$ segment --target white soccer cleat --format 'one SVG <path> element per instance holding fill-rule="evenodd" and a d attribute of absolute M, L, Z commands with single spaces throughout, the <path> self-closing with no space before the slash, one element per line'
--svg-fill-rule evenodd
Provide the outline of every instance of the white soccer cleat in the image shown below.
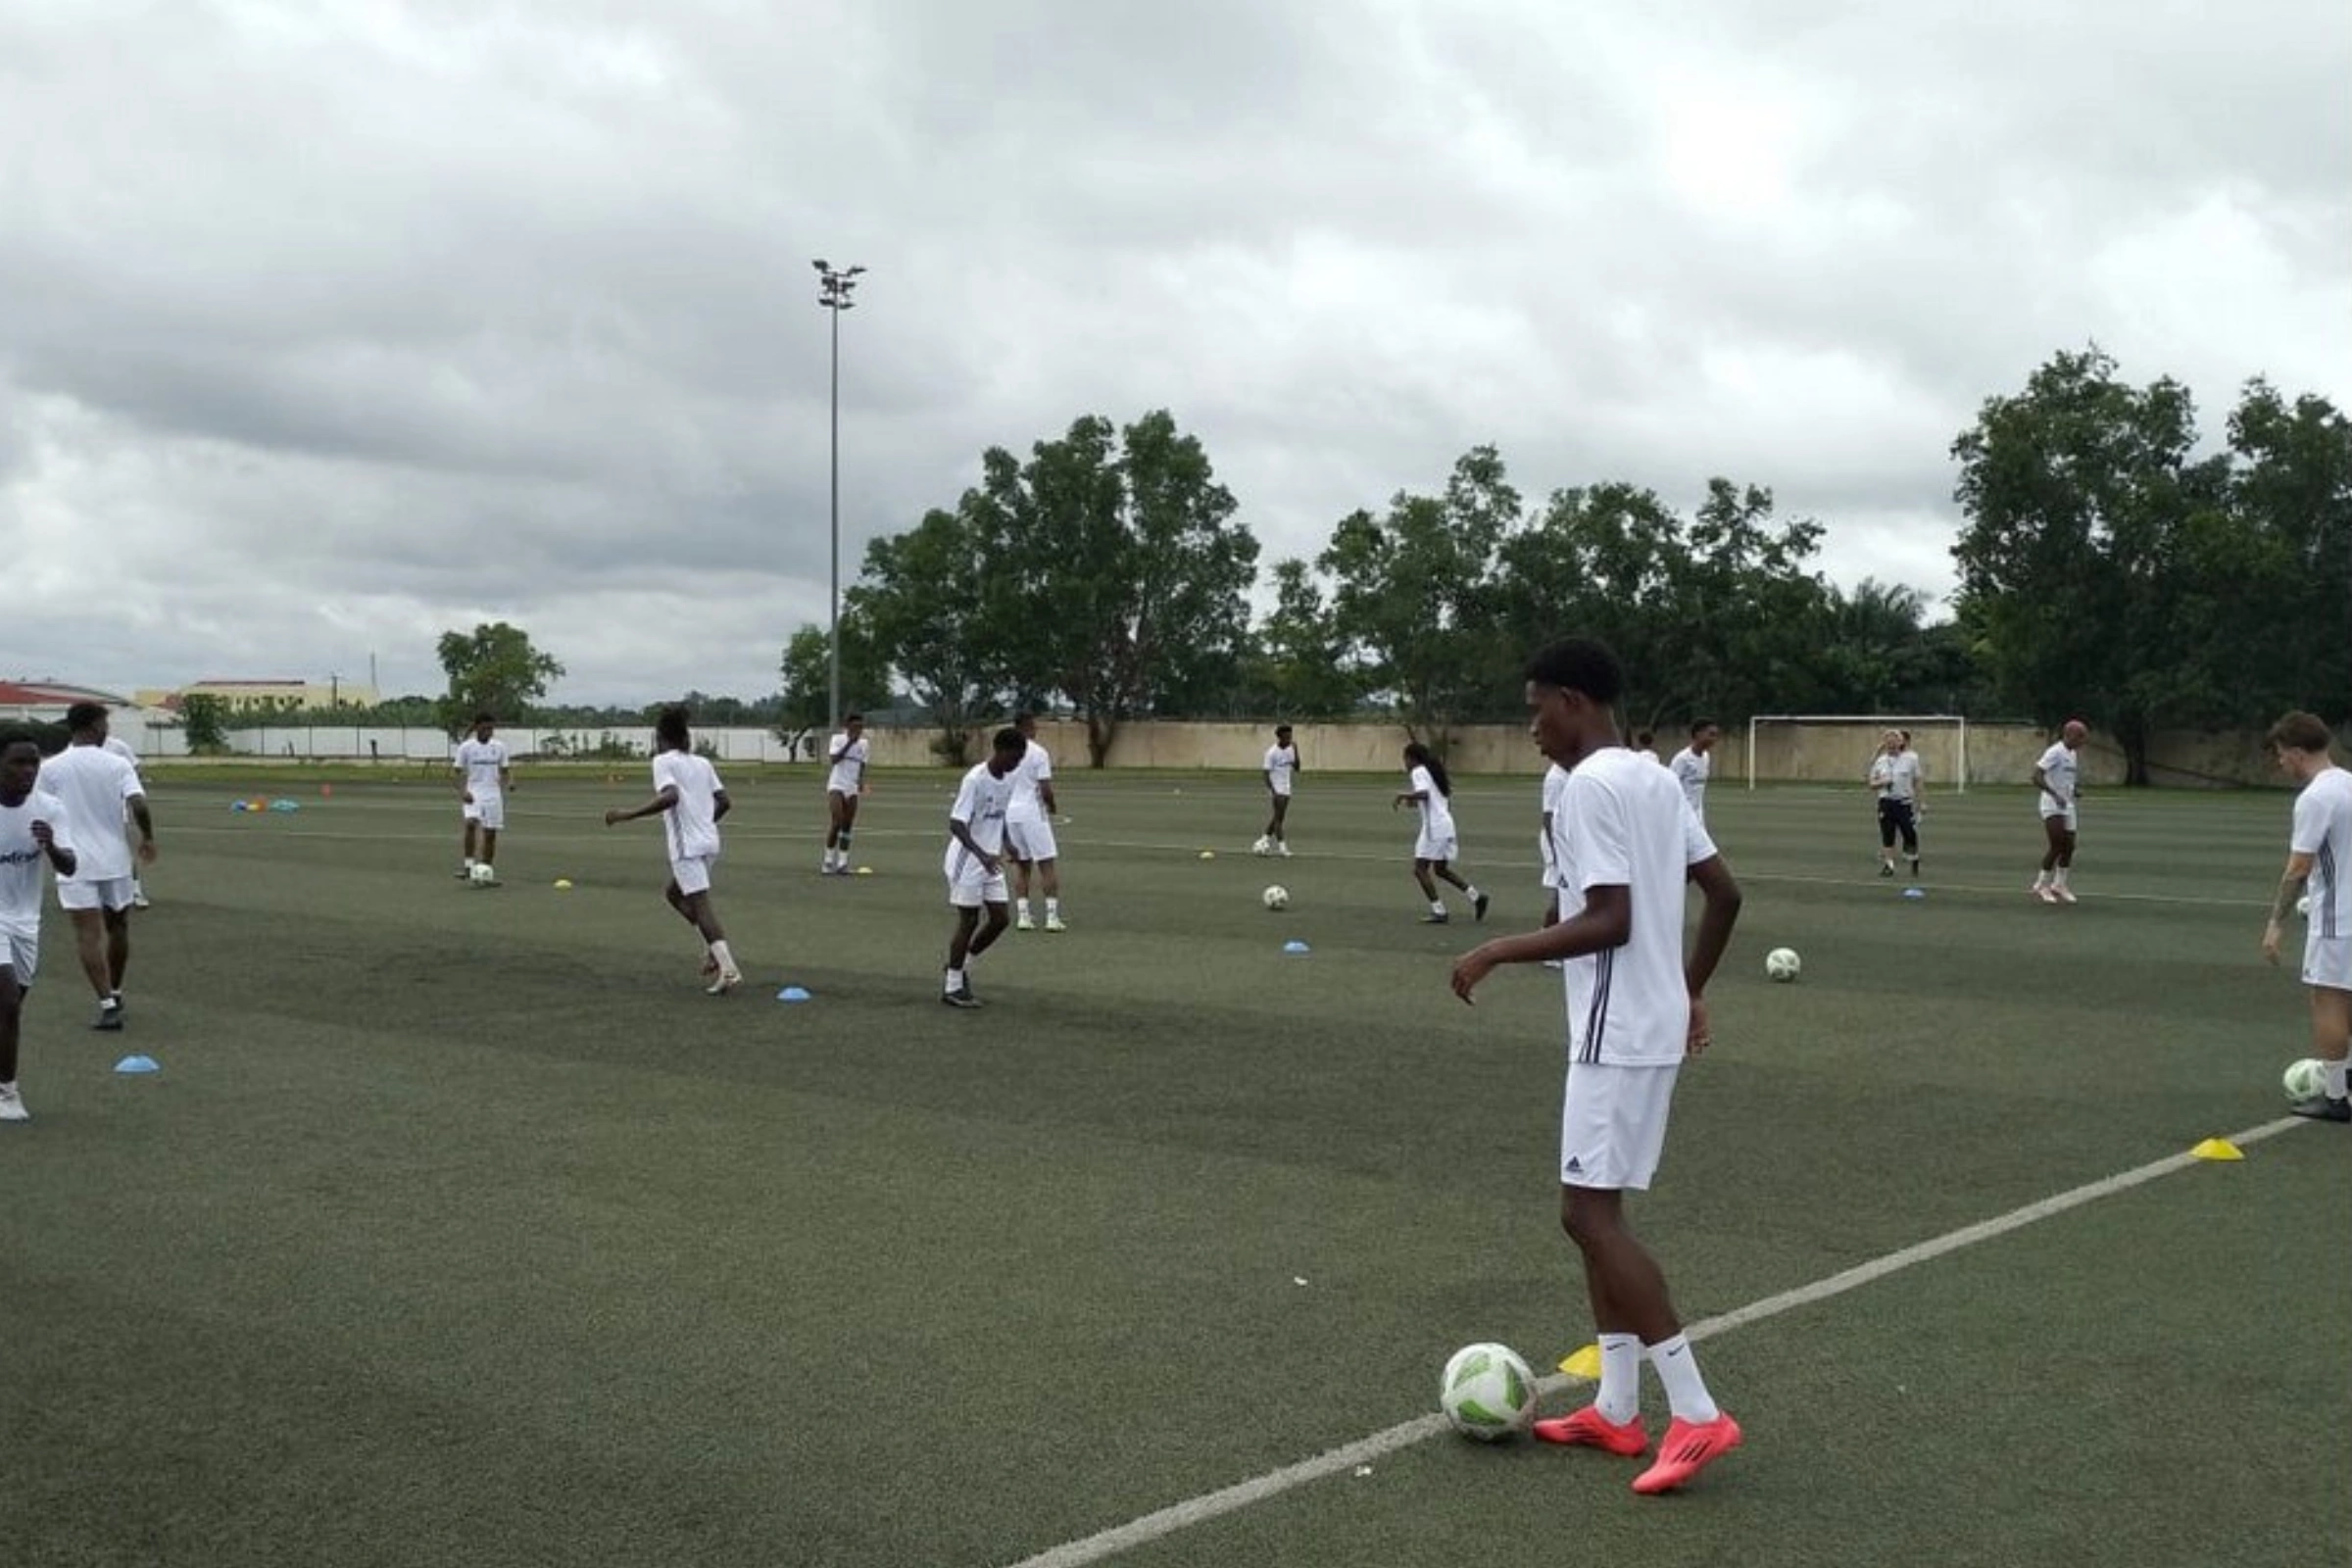
<path fill-rule="evenodd" d="M 1066 925 L 1058 915 L 1049 915 L 1044 923 L 1044 930 L 1050 933 L 1061 933 L 1067 930 Z"/>
<path fill-rule="evenodd" d="M 1286 841 L 1276 844 L 1276 851 L 1280 858 L 1292 858 L 1292 852 Z"/>
<path fill-rule="evenodd" d="M 713 996 L 721 996 L 729 993 L 743 985 L 744 976 L 738 969 L 727 969 L 720 972 L 707 989 L 707 994 Z"/>
<path fill-rule="evenodd" d="M 1027 911 L 1023 909 L 1018 915 L 1015 922 L 1015 930 L 1024 932 L 1036 930 L 1036 924 L 1032 917 Z"/>
<path fill-rule="evenodd" d="M 1260 858 L 1267 856 L 1271 853 L 1271 841 L 1262 835 L 1251 844 L 1251 853 Z"/>
<path fill-rule="evenodd" d="M 2045 884 L 2037 884 L 2032 888 L 2032 892 L 2034 897 L 2046 905 L 2055 905 L 2058 901 L 2057 894 L 2053 888 Z"/>
<path fill-rule="evenodd" d="M 2070 888 L 2063 886 L 2056 886 L 2052 889 L 2056 896 L 2056 900 L 2067 905 L 2076 905 L 2079 901 Z"/>
<path fill-rule="evenodd" d="M 0 1122 L 24 1122 L 31 1119 L 16 1083 L 0 1084 Z"/>

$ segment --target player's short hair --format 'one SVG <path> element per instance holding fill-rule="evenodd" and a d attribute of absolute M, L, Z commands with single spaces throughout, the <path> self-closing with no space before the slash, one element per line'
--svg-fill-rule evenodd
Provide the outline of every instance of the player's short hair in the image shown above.
<path fill-rule="evenodd" d="M 2334 737 L 2324 719 L 2309 711 L 2295 710 L 2282 715 L 2269 730 L 2266 739 L 2269 746 L 2324 755 L 2329 752 Z"/>
<path fill-rule="evenodd" d="M 1018 729 L 1008 725 L 995 732 L 992 742 L 993 751 L 999 753 L 1025 751 L 1027 745 L 1026 738 L 1021 735 Z"/>
<path fill-rule="evenodd" d="M 1523 677 L 1531 682 L 1578 692 L 1602 705 L 1614 704 L 1624 688 L 1623 669 L 1613 652 L 1595 639 L 1573 637 L 1557 641 L 1540 650 L 1527 662 Z"/>
<path fill-rule="evenodd" d="M 1720 729 L 1721 725 L 1714 718 L 1700 718 L 1692 721 L 1689 731 L 1690 735 L 1694 738 L 1707 729 Z"/>
<path fill-rule="evenodd" d="M 22 733 L 0 734 L 0 759 L 4 759 L 22 748 L 29 748 L 37 759 L 41 754 L 40 744 L 32 735 Z"/>
<path fill-rule="evenodd" d="M 1293 734 L 1293 726 L 1287 723 L 1282 723 L 1275 727 L 1274 733 L 1278 739 L 1289 736 Z"/>
<path fill-rule="evenodd" d="M 853 723 L 862 723 L 865 717 L 860 711 L 852 711 L 844 715 L 843 721 L 846 726 Z"/>
<path fill-rule="evenodd" d="M 1015 729 L 1025 724 L 1034 726 L 1038 716 L 1034 711 L 1026 710 L 1018 710 L 1013 716 L 1012 723 Z"/>
<path fill-rule="evenodd" d="M 1646 728 L 1636 733 L 1636 741 L 1642 747 L 1646 749 L 1654 745 L 1654 732 Z"/>
<path fill-rule="evenodd" d="M 493 724 L 497 723 L 496 716 L 487 710 L 477 712 L 473 717 L 472 722 L 476 725 L 487 723 Z"/>
<path fill-rule="evenodd" d="M 68 730 L 76 733 L 91 728 L 106 719 L 108 710 L 104 705 L 89 701 L 81 701 L 71 705 L 67 710 L 64 721 Z"/>
<path fill-rule="evenodd" d="M 662 709 L 656 718 L 655 732 L 659 740 L 668 743 L 673 749 L 685 750 L 690 747 L 689 710 L 683 705 L 670 705 Z"/>

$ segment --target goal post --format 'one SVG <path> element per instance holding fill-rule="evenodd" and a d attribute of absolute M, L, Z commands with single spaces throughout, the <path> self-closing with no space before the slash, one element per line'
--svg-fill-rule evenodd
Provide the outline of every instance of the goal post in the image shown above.
<path fill-rule="evenodd" d="M 1969 775 L 1968 719 L 1958 714 L 1770 714 L 1749 718 L 1745 762 L 1747 788 L 1754 790 L 1760 778 L 1802 781 L 1862 784 L 1884 729 L 1908 730 L 1927 785 L 1965 793 Z"/>

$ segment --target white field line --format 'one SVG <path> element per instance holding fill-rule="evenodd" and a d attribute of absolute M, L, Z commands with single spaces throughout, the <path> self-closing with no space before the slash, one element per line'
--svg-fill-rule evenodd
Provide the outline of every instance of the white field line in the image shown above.
<path fill-rule="evenodd" d="M 1432 1412 L 1316 1456 L 1169 1506 L 1109 1529 L 1020 1560 L 1013 1568 L 1081 1568 L 1183 1530 L 1240 1510 L 1426 1440 L 1447 1429 L 1444 1416 Z M 2182 1152 L 2054 1195 L 1988 1220 L 1958 1229 L 1825 1278 L 1688 1326 L 1686 1332 L 1692 1341 L 1712 1338 L 1845 1293 L 1909 1268 L 2199 1164 L 2194 1154 Z M 2229 1141 L 2241 1147 L 2270 1138 L 2303 1122 L 2289 1115 L 2230 1136 Z M 1556 1373 L 1538 1381 L 1545 1394 L 1584 1380 Z"/>

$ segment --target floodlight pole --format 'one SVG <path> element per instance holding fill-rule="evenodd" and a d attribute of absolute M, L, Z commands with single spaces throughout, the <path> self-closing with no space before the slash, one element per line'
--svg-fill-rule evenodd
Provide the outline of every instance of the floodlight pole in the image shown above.
<path fill-rule="evenodd" d="M 831 314 L 830 464 L 830 608 L 828 641 L 829 676 L 828 733 L 839 731 L 841 712 L 840 614 L 840 585 L 839 333 L 841 315 L 854 307 L 853 294 L 863 266 L 836 269 L 821 258 L 812 263 L 820 277 L 819 304 Z"/>

